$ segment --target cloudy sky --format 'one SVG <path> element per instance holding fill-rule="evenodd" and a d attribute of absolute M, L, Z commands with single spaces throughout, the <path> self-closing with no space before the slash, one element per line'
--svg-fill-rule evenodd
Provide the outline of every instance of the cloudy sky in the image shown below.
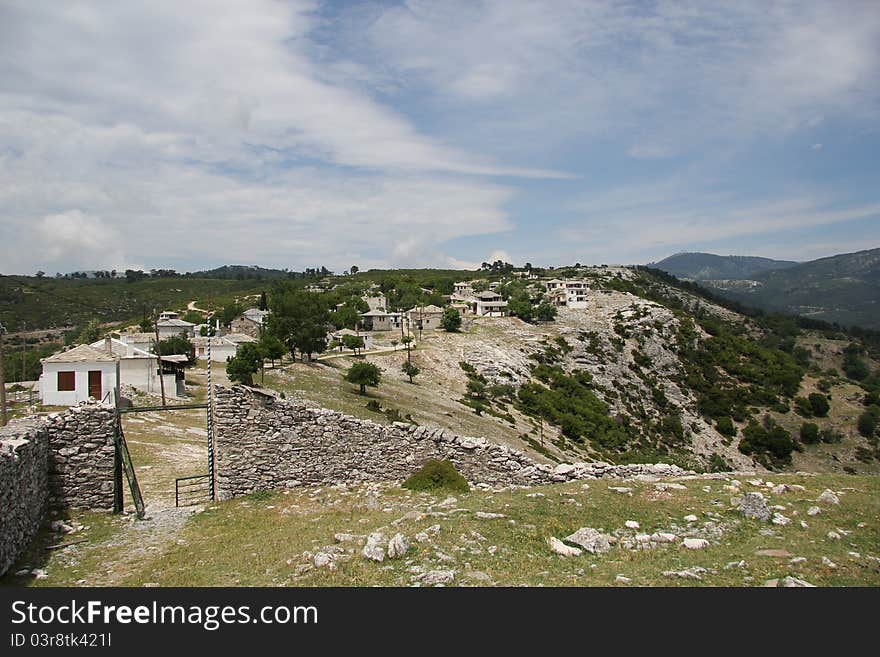
<path fill-rule="evenodd" d="M 685 249 L 803 259 L 880 246 L 880 5 L 876 2 L 755 2 L 537 0 L 459 1 L 160 0 L 140 1 L 0 0 L 0 273 L 167 266 L 185 271 L 231 263 L 283 267 L 469 266 L 499 257 L 517 264 L 648 262 Z"/>

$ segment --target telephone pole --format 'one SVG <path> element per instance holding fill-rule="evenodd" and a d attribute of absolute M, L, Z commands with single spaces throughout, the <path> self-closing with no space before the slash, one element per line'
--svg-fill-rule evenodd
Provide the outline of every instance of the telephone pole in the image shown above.
<path fill-rule="evenodd" d="M 156 353 L 157 357 L 162 401 L 162 406 L 166 407 L 166 400 L 163 370 L 160 343 L 158 323 L 158 311 L 154 310 L 154 323 L 156 347 Z"/>
<path fill-rule="evenodd" d="M 0 427 L 5 426 L 7 422 L 6 389 L 5 385 L 4 368 L 3 335 L 7 329 L 0 323 Z"/>

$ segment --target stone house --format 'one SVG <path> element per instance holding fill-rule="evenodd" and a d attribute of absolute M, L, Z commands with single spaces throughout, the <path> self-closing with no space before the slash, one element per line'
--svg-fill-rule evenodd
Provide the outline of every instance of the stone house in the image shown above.
<path fill-rule="evenodd" d="M 503 300 L 502 296 L 496 292 L 490 290 L 486 290 L 475 295 L 475 300 L 473 303 L 473 310 L 476 315 L 480 316 L 503 317 L 506 313 L 507 302 Z"/>

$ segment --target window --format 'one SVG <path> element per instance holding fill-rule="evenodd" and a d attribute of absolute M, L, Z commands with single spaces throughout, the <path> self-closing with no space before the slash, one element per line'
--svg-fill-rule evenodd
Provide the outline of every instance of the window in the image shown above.
<path fill-rule="evenodd" d="M 75 391 L 76 387 L 75 380 L 75 371 L 58 371 L 58 378 L 57 391 Z"/>

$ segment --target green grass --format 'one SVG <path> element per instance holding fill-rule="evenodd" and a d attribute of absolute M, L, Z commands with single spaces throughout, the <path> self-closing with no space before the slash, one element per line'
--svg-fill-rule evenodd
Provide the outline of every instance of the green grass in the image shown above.
<path fill-rule="evenodd" d="M 76 566 L 57 563 L 64 555 L 53 553 L 45 566 L 51 577 L 29 582 L 38 585 L 69 585 L 93 571 L 104 572 L 98 553 L 115 566 L 113 576 L 101 582 L 134 586 L 150 582 L 171 586 L 200 585 L 322 586 L 410 585 L 412 567 L 456 570 L 455 584 L 611 586 L 622 573 L 636 586 L 681 585 L 750 586 L 790 575 L 824 586 L 880 585 L 880 567 L 871 557 L 880 557 L 880 481 L 871 477 L 774 475 L 773 483 L 801 483 L 807 490 L 771 495 L 771 504 L 783 504 L 792 523 L 784 527 L 744 519 L 730 506 L 726 480 L 698 479 L 683 481 L 688 490 L 657 491 L 651 482 L 591 481 L 585 490 L 580 482 L 503 492 L 471 491 L 448 505 L 437 505 L 443 496 L 415 493 L 393 486 L 369 489 L 300 488 L 221 502 L 194 516 L 169 541 L 135 559 L 122 560 L 113 545 L 125 545 L 122 535 L 133 530 L 111 518 L 81 534 L 90 538 Z M 608 554 L 563 558 L 549 552 L 547 537 L 562 537 L 586 525 L 625 537 L 635 532 L 623 528 L 626 520 L 637 520 L 646 533 L 663 530 L 681 534 L 687 525 L 682 516 L 693 513 L 700 519 L 691 528 L 713 521 L 725 529 L 719 538 L 710 538 L 711 547 L 699 551 L 668 544 L 649 551 L 631 551 L 615 546 Z M 377 529 L 389 537 L 399 530 L 414 544 L 404 557 L 379 564 L 362 559 L 357 546 L 349 558 L 337 561 L 338 569 L 307 569 L 311 554 L 333 544 L 336 531 L 365 535 Z M 806 511 L 826 486 L 841 493 L 841 506 L 824 506 L 820 516 L 807 516 Z M 700 581 L 663 576 L 661 572 L 697 566 L 708 569 Z M 758 556 L 757 550 L 782 549 L 807 562 L 791 565 L 788 558 Z M 415 534 L 439 523 L 439 533 L 428 544 L 412 541 Z M 475 511 L 503 513 L 503 519 L 477 519 Z M 634 489 L 631 497 L 608 488 L 622 485 Z M 838 540 L 827 539 L 828 531 L 852 532 Z M 822 564 L 823 555 L 838 565 L 835 569 Z M 472 572 L 485 573 L 489 581 L 473 579 Z M 746 566 L 725 568 L 728 563 L 746 560 Z M 744 491 L 755 490 L 742 479 Z M 6 583 L 23 583 L 7 576 Z M 425 515 L 439 511 L 446 516 Z"/>

